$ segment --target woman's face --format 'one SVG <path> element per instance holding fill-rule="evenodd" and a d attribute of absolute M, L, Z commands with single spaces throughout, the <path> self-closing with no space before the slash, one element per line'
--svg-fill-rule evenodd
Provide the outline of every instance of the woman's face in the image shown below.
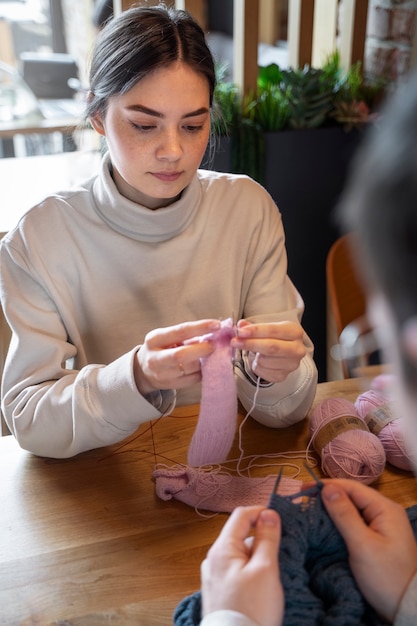
<path fill-rule="evenodd" d="M 97 114 L 91 121 L 96 131 L 106 137 L 113 168 L 113 176 L 120 193 L 129 199 L 154 209 L 166 206 L 175 201 L 190 182 L 200 164 L 206 148 L 210 131 L 210 98 L 208 80 L 180 61 L 165 68 L 160 68 L 140 81 L 125 94 L 111 97 L 104 116 Z"/>

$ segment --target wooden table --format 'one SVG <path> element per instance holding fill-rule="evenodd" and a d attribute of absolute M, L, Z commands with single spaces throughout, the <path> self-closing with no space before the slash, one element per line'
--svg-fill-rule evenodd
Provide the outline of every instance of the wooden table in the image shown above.
<path fill-rule="evenodd" d="M 0 198 L 0 232 L 6 232 L 15 226 L 22 215 L 35 204 L 43 199 L 49 194 L 77 185 L 98 172 L 102 154 L 95 150 L 82 150 L 73 152 L 65 152 L 60 154 L 24 157 L 0 158 L 0 177 L 1 183 Z"/>
<path fill-rule="evenodd" d="M 0 139 L 12 139 L 15 135 L 20 134 L 28 135 L 33 134 L 42 134 L 54 132 L 58 132 L 70 135 L 79 127 L 82 120 L 85 108 L 85 103 L 77 98 L 57 99 L 48 98 L 50 99 L 37 99 L 38 110 L 28 114 L 26 117 L 14 117 L 11 119 L 0 119 Z"/>
<path fill-rule="evenodd" d="M 3 157 L 9 157 L 22 156 L 22 150 L 27 157 L 26 149 L 21 141 L 16 151 L 15 137 L 20 136 L 29 137 L 35 135 L 38 143 L 37 150 L 44 150 L 45 142 L 40 142 L 40 138 L 53 133 L 61 135 L 61 144 L 64 151 L 74 151 L 74 134 L 79 135 L 87 131 L 83 123 L 83 118 L 85 110 L 85 103 L 78 98 L 58 99 L 48 99 L 37 99 L 38 109 L 24 117 L 14 117 L 10 119 L 0 118 L 0 142 Z"/>
<path fill-rule="evenodd" d="M 126 445 L 92 451 L 67 460 L 55 460 L 39 458 L 21 450 L 11 436 L 0 438 L 0 625 L 5 626 L 27 625 L 56 626 L 136 625 L 161 626 L 172 624 L 172 611 L 183 597 L 199 588 L 199 565 L 227 517 L 224 513 L 208 517 L 199 516 L 192 508 L 176 500 L 162 501 L 156 496 L 151 475 L 155 464 L 155 449 L 158 461 L 168 463 L 185 462 L 188 445 L 196 424 L 198 406 L 179 408 L 170 416 L 153 423 L 152 431 L 146 423 Z M 268 429 L 248 418 L 243 429 L 243 445 L 247 454 L 261 454 L 290 450 L 300 450 L 300 458 L 290 461 L 301 467 L 301 477 L 310 478 L 303 465 L 302 453 L 308 442 L 307 421 L 283 430 Z M 412 474 L 388 467 L 374 487 L 405 506 L 417 503 L 417 484 Z M 331 395 L 354 400 L 367 385 L 359 379 L 319 384 L 315 403 Z M 236 446 L 232 454 L 238 457 Z"/>
<path fill-rule="evenodd" d="M 69 115 L 54 119 L 35 118 L 19 119 L 9 122 L 0 122 L 0 139 L 10 139 L 19 134 L 27 135 L 32 134 L 42 134 L 54 132 L 58 132 L 70 135 L 79 127 L 80 123 L 79 119 Z"/>

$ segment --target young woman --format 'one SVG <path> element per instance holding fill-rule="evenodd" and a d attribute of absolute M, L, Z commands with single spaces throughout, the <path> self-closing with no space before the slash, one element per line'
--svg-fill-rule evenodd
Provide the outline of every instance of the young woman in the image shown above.
<path fill-rule="evenodd" d="M 251 408 L 257 383 L 259 387 L 253 417 L 269 427 L 283 427 L 304 418 L 314 397 L 317 375 L 312 357 L 313 345 L 300 326 L 304 301 L 288 278 L 284 234 L 280 213 L 266 190 L 246 176 L 223 174 L 198 169 L 209 139 L 215 77 L 214 63 L 201 29 L 188 13 L 159 7 L 130 9 L 108 23 L 98 36 L 92 58 L 87 113 L 93 127 L 104 138 L 108 149 L 98 175 L 80 187 L 58 192 L 30 210 L 1 243 L 1 301 L 13 335 L 3 378 L 2 407 L 7 423 L 22 447 L 42 456 L 65 457 L 122 440 L 144 422 L 170 412 L 176 404 L 199 402 L 201 375 L 200 360 L 214 349 L 209 341 L 184 345 L 186 341 L 218 328 L 221 320 L 234 315 L 239 331 L 232 343 L 240 355 L 236 368 L 238 394 L 244 407 Z"/>

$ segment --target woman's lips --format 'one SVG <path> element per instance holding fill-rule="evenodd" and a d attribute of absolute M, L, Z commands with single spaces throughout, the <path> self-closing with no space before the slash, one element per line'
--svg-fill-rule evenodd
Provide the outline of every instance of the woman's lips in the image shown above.
<path fill-rule="evenodd" d="M 152 175 L 159 180 L 165 182 L 175 182 L 181 176 L 181 172 L 153 172 Z"/>

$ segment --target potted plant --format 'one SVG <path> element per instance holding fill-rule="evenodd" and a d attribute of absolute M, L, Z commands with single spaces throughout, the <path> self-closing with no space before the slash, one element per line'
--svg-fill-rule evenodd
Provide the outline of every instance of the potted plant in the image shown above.
<path fill-rule="evenodd" d="M 217 69 L 218 81 L 214 96 L 215 103 L 214 132 L 219 139 L 227 138 L 232 144 L 231 161 L 227 170 L 248 174 L 263 183 L 264 171 L 259 166 L 259 160 L 264 165 L 265 135 L 285 131 L 335 127 L 346 131 L 363 129 L 375 116 L 375 110 L 384 92 L 384 83 L 367 83 L 363 77 L 360 63 L 355 64 L 345 73 L 341 70 L 339 52 L 334 52 L 321 69 L 316 69 L 307 65 L 303 68 L 281 70 L 276 64 L 260 67 L 256 91 L 242 97 L 234 83 L 224 81 L 225 69 L 219 65 Z"/>

